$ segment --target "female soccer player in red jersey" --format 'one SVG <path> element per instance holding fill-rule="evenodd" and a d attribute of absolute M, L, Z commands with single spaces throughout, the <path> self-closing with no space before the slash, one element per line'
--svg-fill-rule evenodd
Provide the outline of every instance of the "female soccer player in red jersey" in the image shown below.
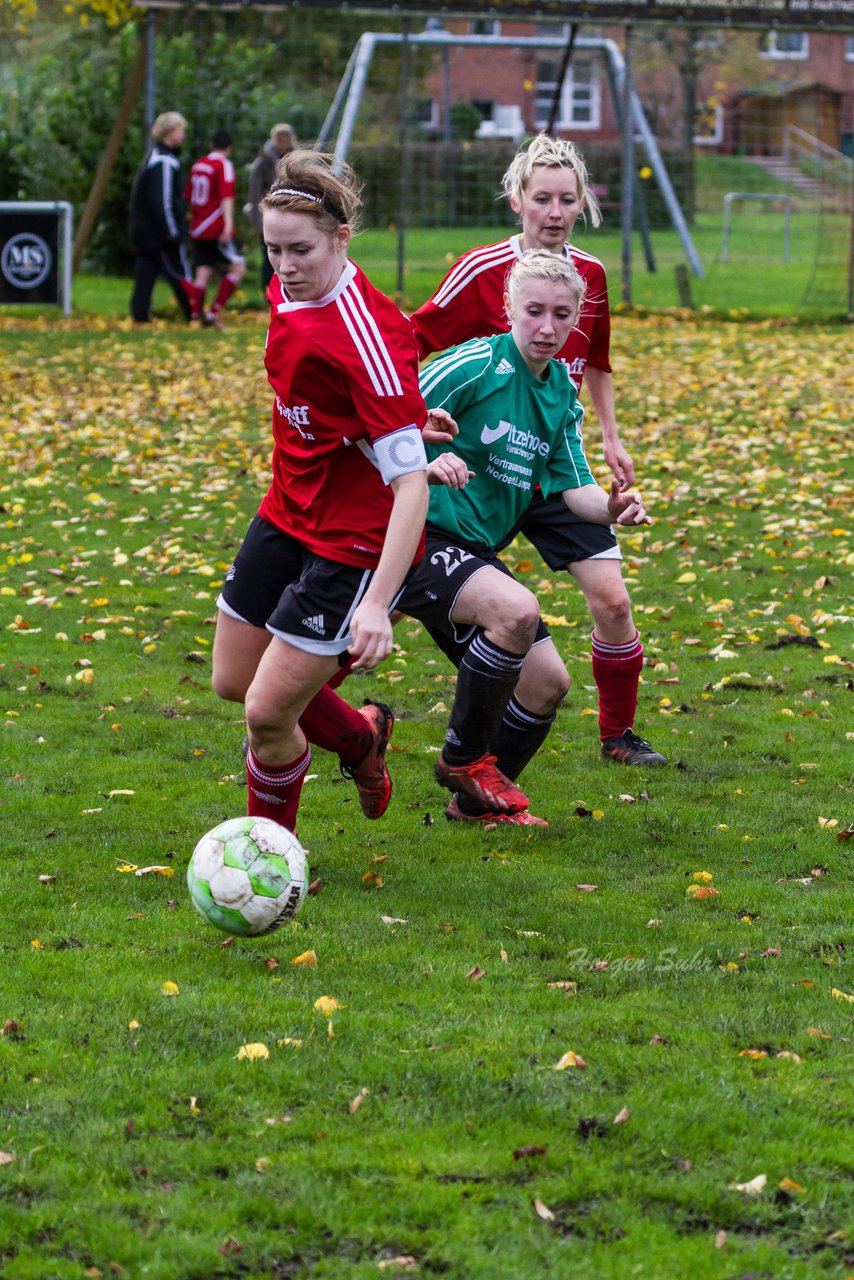
<path fill-rule="evenodd" d="M 504 306 L 505 283 L 508 271 L 526 249 L 543 248 L 570 259 L 587 285 L 584 306 L 559 356 L 578 390 L 584 376 L 603 432 L 605 459 L 623 490 L 635 481 L 632 460 L 618 438 L 609 350 L 610 324 L 605 269 L 596 258 L 568 242 L 577 217 L 587 209 L 594 227 L 601 222 L 597 202 L 589 187 L 583 159 L 571 142 L 540 135 L 516 156 L 503 178 L 503 190 L 521 221 L 522 233 L 500 243 L 471 250 L 454 265 L 432 298 L 412 315 L 422 357 L 479 336 L 504 332 L 509 328 Z M 573 514 L 560 504 L 548 504 L 538 492 L 509 540 L 520 532 L 530 540 L 552 570 L 568 568 L 582 590 L 593 619 L 592 651 L 593 673 L 598 689 L 601 756 L 626 764 L 665 764 L 665 758 L 633 730 L 643 652 L 620 567 L 621 554 L 612 531 Z"/>
<path fill-rule="evenodd" d="M 577 317 L 585 285 L 568 259 L 538 248 L 524 253 L 508 274 L 506 305 L 511 332 L 458 345 L 422 369 L 421 388 L 434 422 L 441 411 L 450 415 L 458 430 L 446 452 L 430 444 L 428 474 L 444 486 L 433 488 L 428 511 L 425 555 L 408 580 L 398 608 L 421 620 L 458 669 L 457 689 L 444 745 L 436 763 L 437 780 L 456 794 L 445 814 L 451 820 L 549 825 L 528 812 L 528 797 L 514 784 L 548 734 L 570 680 L 541 618 L 535 597 L 501 564 L 496 551 L 527 509 L 538 483 L 546 499 L 599 526 L 648 523 L 640 494 L 621 491 L 615 478 L 608 495 L 596 483 L 588 467 L 581 436 L 582 411 L 564 366 L 555 357 L 563 347 Z"/>
<path fill-rule="evenodd" d="M 414 561 L 421 556 L 427 499 L 426 458 L 421 433 L 427 414 L 419 391 L 417 351 L 409 322 L 348 258 L 348 247 L 361 203 L 353 171 L 333 172 L 329 156 L 297 150 L 279 161 L 275 185 L 261 203 L 265 242 L 275 274 L 270 286 L 271 316 L 264 360 L 274 393 L 272 483 L 229 571 L 220 597 L 213 660 L 213 685 L 220 697 L 245 703 L 249 746 L 247 755 L 248 811 L 294 829 L 301 786 L 310 761 L 309 741 L 336 752 L 355 780 L 366 816 L 379 817 L 388 803 L 390 787 L 384 756 L 392 725 L 391 713 L 379 703 L 353 710 L 326 686 L 347 652 L 359 668 L 370 669 L 388 655 L 392 646 L 391 611 Z"/>

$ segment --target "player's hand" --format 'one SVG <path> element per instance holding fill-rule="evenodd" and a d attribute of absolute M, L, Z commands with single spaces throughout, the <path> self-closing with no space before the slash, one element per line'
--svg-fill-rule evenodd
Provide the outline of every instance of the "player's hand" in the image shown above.
<path fill-rule="evenodd" d="M 618 439 L 613 446 L 606 446 L 604 452 L 605 460 L 618 482 L 621 491 L 625 491 L 635 480 L 635 472 L 632 458 Z"/>
<path fill-rule="evenodd" d="M 609 513 L 618 525 L 630 525 L 651 524 L 652 520 L 646 513 L 641 495 L 636 492 L 621 492 L 618 480 L 613 479 L 607 505 Z"/>
<path fill-rule="evenodd" d="M 351 627 L 352 641 L 349 647 L 349 651 L 354 660 L 353 668 L 357 670 L 370 670 L 389 655 L 392 649 L 392 627 L 386 609 L 379 605 L 364 600 L 357 608 L 351 619 Z"/>
<path fill-rule="evenodd" d="M 475 473 L 467 468 L 465 461 L 455 454 L 449 453 L 444 453 L 427 464 L 427 479 L 429 484 L 442 485 L 458 490 L 464 488 Z"/>
<path fill-rule="evenodd" d="M 422 431 L 422 438 L 426 444 L 449 444 L 458 433 L 458 427 L 456 422 L 446 410 L 439 408 L 428 411 L 427 420 Z"/>

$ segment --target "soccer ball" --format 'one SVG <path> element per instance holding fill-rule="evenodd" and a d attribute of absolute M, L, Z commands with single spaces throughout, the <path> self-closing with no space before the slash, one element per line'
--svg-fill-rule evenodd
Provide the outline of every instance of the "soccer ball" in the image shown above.
<path fill-rule="evenodd" d="M 295 835 L 269 818 L 242 817 L 225 821 L 204 835 L 196 846 L 187 868 L 187 883 L 195 907 L 210 923 L 229 933 L 250 936 L 269 934 L 295 915 L 304 900 L 308 881 L 306 855 Z"/>

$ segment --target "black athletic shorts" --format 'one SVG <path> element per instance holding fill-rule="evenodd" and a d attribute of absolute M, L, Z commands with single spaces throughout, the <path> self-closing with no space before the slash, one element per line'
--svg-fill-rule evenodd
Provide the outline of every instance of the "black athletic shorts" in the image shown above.
<path fill-rule="evenodd" d="M 529 507 L 499 548 L 503 550 L 521 533 L 537 550 L 547 565 L 554 570 L 562 569 L 576 561 L 592 559 L 623 559 L 617 540 L 610 526 L 596 524 L 582 519 L 571 512 L 562 501 L 548 502 L 543 496 L 541 490 L 537 489 Z"/>
<path fill-rule="evenodd" d="M 460 592 L 469 580 L 486 567 L 492 567 L 515 579 L 515 575 L 504 565 L 493 548 L 455 540 L 448 534 L 428 524 L 424 557 L 411 571 L 397 605 L 400 611 L 422 622 L 434 641 L 457 667 L 471 641 L 483 628 L 469 624 L 454 625 L 450 617 Z M 540 617 L 533 644 L 549 637 L 548 630 Z"/>
<path fill-rule="evenodd" d="M 241 264 L 245 261 L 240 242 L 233 236 L 230 241 L 224 245 L 217 239 L 210 240 L 206 239 L 192 240 L 194 264 L 196 268 L 203 266 L 222 266 L 227 267 Z"/>
<path fill-rule="evenodd" d="M 335 656 L 344 653 L 351 643 L 350 620 L 370 585 L 375 570 L 345 565 L 318 556 L 256 514 L 226 578 L 216 606 L 227 615 L 257 627 L 263 627 L 298 649 L 323 656 Z M 394 601 L 389 612 L 398 604 Z"/>

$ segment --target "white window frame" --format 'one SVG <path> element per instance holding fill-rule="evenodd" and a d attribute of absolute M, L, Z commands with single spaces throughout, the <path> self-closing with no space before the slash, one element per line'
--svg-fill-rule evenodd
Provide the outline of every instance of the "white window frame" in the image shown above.
<path fill-rule="evenodd" d="M 578 63 L 572 60 L 565 79 L 561 96 L 559 118 L 555 126 L 560 129 L 578 131 L 599 129 L 601 125 L 601 82 L 598 63 L 595 58 L 582 56 L 578 59 L 590 66 L 589 97 L 590 118 L 586 120 L 575 118 L 575 109 L 579 90 L 586 90 L 589 85 L 577 83 L 575 73 Z M 536 100 L 537 104 L 535 124 L 537 128 L 544 127 L 547 121 L 541 117 L 540 102 L 548 95 L 549 101 L 554 94 L 555 81 L 538 81 L 536 85 Z"/>
<path fill-rule="evenodd" d="M 722 104 L 718 103 L 711 109 L 714 113 L 714 124 L 711 133 L 703 135 L 694 135 L 692 140 L 695 145 L 704 146 L 719 146 L 723 139 L 724 109 Z M 705 103 L 701 110 L 711 110 Z"/>
<path fill-rule="evenodd" d="M 854 62 L 854 35 L 846 35 L 844 50 L 844 57 L 846 61 Z"/>
<path fill-rule="evenodd" d="M 501 21 L 497 19 L 471 19 L 469 25 L 469 32 L 474 35 L 497 36 L 501 34 Z"/>
<path fill-rule="evenodd" d="M 773 27 L 767 34 L 765 47 L 760 48 L 759 56 L 764 59 L 781 60 L 792 60 L 805 61 L 809 56 L 809 36 L 807 32 L 799 31 L 790 32 L 787 28 L 785 34 L 797 35 L 801 38 L 802 44 L 801 49 L 795 50 L 777 49 L 777 36 L 784 33 Z"/>
<path fill-rule="evenodd" d="M 440 119 L 439 100 L 434 97 L 427 98 L 426 96 L 418 101 L 418 110 L 426 109 L 428 102 L 430 107 L 429 118 L 423 118 L 417 114 L 415 122 L 418 127 L 432 132 L 439 129 Z"/>

